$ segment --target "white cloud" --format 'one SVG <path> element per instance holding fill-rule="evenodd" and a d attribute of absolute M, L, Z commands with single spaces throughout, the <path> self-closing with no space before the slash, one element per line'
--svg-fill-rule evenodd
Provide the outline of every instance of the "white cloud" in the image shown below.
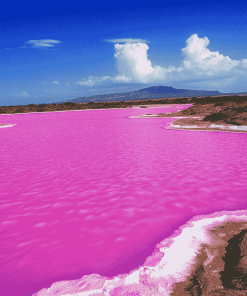
<path fill-rule="evenodd" d="M 69 86 L 69 83 L 64 84 L 67 86 Z"/>
<path fill-rule="evenodd" d="M 114 44 L 115 52 L 114 56 L 117 61 L 117 65 L 120 76 L 122 75 L 128 78 L 132 78 L 135 81 L 144 83 L 162 80 L 166 78 L 169 73 L 176 71 L 176 67 L 163 68 L 159 66 L 155 66 L 153 67 L 151 62 L 148 58 L 147 54 L 147 50 L 149 49 L 148 45 L 143 43 L 128 43 L 124 44 Z"/>
<path fill-rule="evenodd" d="M 86 79 L 82 81 L 78 81 L 76 84 L 80 85 L 84 86 L 82 85 L 87 86 L 92 86 L 96 85 L 96 82 L 92 80 L 94 79 L 92 79 L 88 78 L 86 81 Z"/>
<path fill-rule="evenodd" d="M 93 77 L 95 76 L 88 76 L 90 77 L 81 80 L 76 83 L 77 85 L 92 86 L 100 84 L 104 81 L 109 80 L 111 80 L 111 77 L 107 76 Z"/>
<path fill-rule="evenodd" d="M 200 38 L 196 34 L 192 34 L 186 41 L 186 47 L 182 49 L 184 57 L 180 66 L 176 68 L 172 65 L 168 67 L 152 66 L 151 62 L 148 58 L 147 52 L 149 48 L 147 44 L 143 43 L 114 44 L 115 52 L 114 57 L 116 58 L 119 75 L 136 82 L 149 83 L 157 82 L 170 83 L 174 81 L 196 79 L 194 78 L 207 79 L 213 77 L 226 77 L 247 74 L 245 69 L 247 69 L 247 59 L 239 60 L 234 60 L 217 52 L 213 52 L 208 49 L 209 41 L 208 37 Z"/>
<path fill-rule="evenodd" d="M 115 43 L 114 46 L 115 51 L 114 56 L 117 64 L 118 74 L 114 77 L 105 76 L 97 77 L 91 76 L 82 80 L 77 82 L 78 85 L 91 86 L 101 84 L 105 81 L 117 82 L 152 83 L 178 83 L 176 82 L 187 83 L 200 81 L 201 85 L 212 87 L 212 82 L 220 81 L 219 84 L 222 85 L 229 83 L 229 79 L 233 78 L 236 79 L 245 77 L 247 73 L 247 59 L 237 60 L 232 60 L 229 56 L 225 56 L 217 51 L 215 52 L 211 51 L 207 48 L 210 42 L 207 37 L 199 38 L 197 34 L 192 34 L 186 41 L 186 47 L 181 49 L 184 57 L 179 67 L 170 66 L 165 68 L 157 65 L 155 67 L 148 58 L 147 52 L 149 48 L 145 40 L 139 39 L 114 39 L 105 41 Z M 164 57 L 167 59 L 170 57 Z M 124 44 L 119 44 L 124 42 Z"/>
<path fill-rule="evenodd" d="M 132 78 L 126 77 L 123 75 L 119 75 L 117 76 L 112 78 L 111 80 L 114 82 L 131 82 L 132 80 Z"/>
<path fill-rule="evenodd" d="M 143 39 L 139 39 L 125 38 L 127 39 L 123 38 L 118 38 L 120 39 L 109 39 L 103 40 L 107 42 L 118 43 L 149 43 L 151 42 Z"/>
<path fill-rule="evenodd" d="M 235 67 L 239 65 L 240 61 L 235 60 L 231 60 L 228 56 L 224 56 L 218 52 L 214 52 L 210 51 L 207 47 L 210 43 L 208 37 L 200 38 L 196 34 L 192 34 L 186 41 L 187 46 L 184 48 L 182 50 L 185 56 L 183 63 L 184 68 L 195 72 L 200 75 L 204 75 L 211 76 L 217 74 L 229 72 L 231 70 Z"/>
<path fill-rule="evenodd" d="M 27 92 L 23 91 L 20 95 L 22 97 L 29 97 L 30 96 Z"/>
<path fill-rule="evenodd" d="M 28 44 L 32 44 L 34 48 L 35 47 L 38 48 L 42 47 L 40 48 L 48 47 L 52 47 L 56 46 L 52 44 L 55 44 L 62 43 L 61 41 L 57 40 L 46 39 L 42 39 L 40 40 L 30 40 L 26 42 Z"/>
<path fill-rule="evenodd" d="M 75 85 L 88 86 L 93 86 L 97 85 L 102 84 L 102 82 L 106 81 L 119 82 L 131 82 L 132 80 L 132 78 L 126 77 L 123 75 L 119 75 L 115 77 L 105 76 L 100 76 L 98 77 L 90 76 L 87 78 L 82 79 L 82 80 L 75 83 Z"/>
<path fill-rule="evenodd" d="M 59 85 L 59 82 L 57 81 L 53 81 L 53 83 Z"/>
<path fill-rule="evenodd" d="M 242 64 L 240 64 L 243 68 L 247 68 L 247 59 L 243 59 L 239 62 Z"/>

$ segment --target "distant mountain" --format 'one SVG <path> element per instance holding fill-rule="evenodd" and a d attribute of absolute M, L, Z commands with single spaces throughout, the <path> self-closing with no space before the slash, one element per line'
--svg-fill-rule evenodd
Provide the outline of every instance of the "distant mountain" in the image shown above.
<path fill-rule="evenodd" d="M 222 94 L 218 91 L 212 91 L 196 90 L 180 89 L 176 89 L 172 87 L 164 86 L 154 86 L 146 88 L 139 90 L 139 91 L 143 92 L 147 92 L 151 94 L 169 94 L 167 95 L 174 94 L 178 94 L 183 96 L 187 95 L 191 96 L 197 95 L 195 96 L 214 95 L 218 95 Z"/>
<path fill-rule="evenodd" d="M 222 93 L 218 91 L 191 90 L 185 89 L 177 89 L 172 87 L 166 86 L 154 86 L 145 88 L 135 91 L 126 92 L 91 96 L 86 97 L 82 97 L 75 99 L 69 100 L 69 102 L 78 103 L 84 103 L 92 101 L 96 102 L 117 101 L 121 101 L 151 99 L 170 98 L 175 97 L 177 98 L 192 97 L 215 96 L 222 95 Z M 60 103 L 67 102 L 64 101 Z"/>

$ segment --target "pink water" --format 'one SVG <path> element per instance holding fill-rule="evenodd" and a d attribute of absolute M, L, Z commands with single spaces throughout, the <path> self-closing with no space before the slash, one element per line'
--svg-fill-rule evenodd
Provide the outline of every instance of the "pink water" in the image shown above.
<path fill-rule="evenodd" d="M 247 134 L 241 133 L 189 131 L 170 130 L 169 123 L 174 119 L 164 118 L 128 118 L 134 115 L 176 111 L 175 109 L 150 108 L 146 109 L 118 109 L 6 115 L 0 116 L 0 123 L 17 124 L 12 127 L 0 129 L 0 285 L 1 296 L 20 296 L 29 295 L 58 281 L 77 279 L 87 274 L 96 273 L 105 276 L 112 276 L 122 273 L 126 273 L 144 263 L 145 259 L 152 254 L 156 244 L 170 235 L 181 225 L 196 215 L 213 213 L 214 211 L 247 209 Z"/>

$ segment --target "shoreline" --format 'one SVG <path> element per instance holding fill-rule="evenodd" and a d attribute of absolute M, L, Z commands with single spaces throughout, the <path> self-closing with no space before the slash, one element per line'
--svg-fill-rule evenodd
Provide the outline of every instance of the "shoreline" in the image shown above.
<path fill-rule="evenodd" d="M 145 260 L 144 264 L 126 274 L 122 274 L 109 278 L 96 274 L 86 275 L 77 280 L 54 282 L 50 288 L 44 288 L 32 296 L 52 296 L 59 290 L 58 296 L 82 296 L 86 295 L 97 296 L 122 295 L 125 293 L 141 293 L 146 296 L 177 295 L 224 295 L 246 295 L 246 285 L 244 281 L 243 276 L 247 270 L 246 266 L 247 256 L 246 252 L 247 244 L 247 210 L 238 210 L 236 211 L 222 211 L 207 215 L 203 215 L 195 216 L 185 224 L 181 226 L 169 237 L 157 244 L 153 253 Z M 232 255 L 231 250 L 240 254 L 234 257 L 234 261 L 232 265 L 227 264 Z M 238 272 L 236 277 L 236 267 Z"/>
<path fill-rule="evenodd" d="M 0 124 L 0 128 L 12 127 L 13 126 L 17 124 Z"/>
<path fill-rule="evenodd" d="M 199 102 L 199 100 L 193 103 L 189 108 L 169 113 L 147 114 L 136 116 L 130 118 L 172 118 L 177 119 L 170 123 L 170 129 L 176 130 L 213 131 L 218 131 L 243 133 L 247 133 L 247 96 L 242 98 L 236 97 L 233 98 L 229 97 L 224 97 L 224 101 L 222 98 L 209 98 L 208 100 Z"/>
<path fill-rule="evenodd" d="M 209 126 L 199 126 L 201 125 L 195 126 L 187 126 L 175 125 L 171 123 L 170 125 L 170 129 L 176 130 L 180 130 L 199 131 L 203 131 L 216 132 L 214 131 L 223 132 L 227 132 L 242 133 L 246 133 L 247 131 L 247 126 L 243 126 L 225 125 L 216 125 L 212 124 Z"/>
<path fill-rule="evenodd" d="M 179 117 L 175 117 L 163 114 L 161 116 L 154 114 L 147 114 L 145 115 L 132 116 L 129 118 L 174 118 L 175 120 L 170 123 L 170 125 L 169 129 L 176 130 L 198 131 L 211 131 L 227 132 L 242 133 L 246 133 L 247 131 L 247 125 L 224 125 L 220 124 L 208 123 L 202 122 L 203 118 L 204 117 L 182 117 L 184 116 Z"/>
<path fill-rule="evenodd" d="M 129 107 L 123 108 L 114 108 L 98 109 L 100 108 L 92 109 L 85 109 L 67 110 L 58 110 L 42 112 L 34 112 L 18 113 L 0 114 L 0 116 L 3 115 L 7 115 L 24 114 L 32 114 L 37 113 L 41 114 L 46 113 L 63 112 L 76 111 L 83 111 L 102 110 L 108 110 L 117 109 L 115 110 L 122 109 L 133 109 L 152 108 L 177 108 L 173 105 L 182 106 L 186 106 L 189 104 L 154 104 L 150 105 L 133 105 Z M 0 122 L 0 128 L 11 127 L 17 124 L 1 124 Z"/>
<path fill-rule="evenodd" d="M 127 274 L 119 275 L 109 278 L 94 274 L 84 276 L 80 279 L 76 280 L 56 282 L 49 288 L 42 289 L 32 296 L 53 296 L 58 289 L 61 291 L 55 295 L 64 296 L 80 296 L 91 295 L 106 296 L 122 294 L 129 292 L 135 293 L 139 292 L 146 296 L 177 295 L 224 295 L 221 293 L 229 293 L 225 295 L 246 295 L 247 288 L 242 280 L 243 275 L 241 271 L 247 261 L 247 252 L 245 253 L 245 230 L 247 234 L 247 211 L 226 211 L 218 212 L 208 215 L 196 216 L 178 228 L 173 235 L 160 242 L 156 247 L 152 255 L 146 258 L 145 263 Z M 245 111 L 237 113 L 234 120 L 240 125 L 226 124 L 224 120 L 228 121 L 227 105 L 224 101 L 222 106 L 215 106 L 215 104 L 175 104 L 179 105 L 190 105 L 191 107 L 178 111 L 168 113 L 148 114 L 133 116 L 129 118 L 170 118 L 175 120 L 170 123 L 170 129 L 178 130 L 213 131 L 245 133 L 247 131 L 231 130 L 224 130 L 230 127 L 236 128 L 247 127 Z M 227 248 L 235 237 L 239 238 L 235 251 L 243 254 L 243 260 L 234 263 L 238 267 L 239 277 L 234 276 L 234 271 L 230 280 L 231 286 L 230 290 L 223 281 L 224 277 L 229 271 L 224 258 L 227 258 Z M 126 108 L 171 108 L 171 104 L 151 104 L 147 105 L 135 105 Z M 204 119 L 213 114 L 227 114 L 212 121 Z M 63 110 L 46 112 L 59 112 L 89 110 L 108 110 L 96 108 L 97 109 Z M 243 104 L 238 107 L 231 102 L 232 105 L 228 111 L 232 112 L 236 108 L 247 108 Z M 13 126 L 16 124 L 0 124 L 0 128 Z M 235 288 L 238 289 L 236 294 Z"/>
<path fill-rule="evenodd" d="M 51 112 L 81 110 L 110 109 L 127 108 L 131 108 L 135 106 L 141 106 L 141 108 L 148 108 L 148 106 L 165 106 L 181 104 L 191 104 L 189 99 L 149 99 L 143 100 L 123 101 L 107 102 L 103 102 L 71 103 L 68 102 L 60 104 L 52 103 L 54 104 L 42 104 L 36 105 L 32 104 L 28 105 L 10 106 L 6 106 L 0 107 L 0 114 L 12 114 L 44 112 Z"/>
<path fill-rule="evenodd" d="M 176 118 L 170 125 L 170 129 L 176 130 L 203 131 L 217 131 L 241 133 L 247 133 L 247 96 L 212 96 L 210 97 L 176 98 L 139 100 L 129 101 L 104 102 L 72 103 L 68 102 L 61 104 L 44 104 L 36 105 L 32 104 L 24 106 L 10 106 L 0 107 L 0 115 L 4 115 L 30 113 L 61 112 L 87 110 L 99 110 L 131 108 L 168 108 L 172 105 L 191 105 L 187 108 L 182 110 L 167 113 L 149 114 L 136 116 L 132 116 L 129 118 L 158 118 L 162 117 L 167 118 Z M 0 128 L 14 126 L 7 124 L 0 124 Z"/>

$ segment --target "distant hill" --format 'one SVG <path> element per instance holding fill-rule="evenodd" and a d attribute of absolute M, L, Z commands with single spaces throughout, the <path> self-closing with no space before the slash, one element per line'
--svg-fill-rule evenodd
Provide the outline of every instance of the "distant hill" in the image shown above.
<path fill-rule="evenodd" d="M 121 101 L 149 99 L 171 98 L 174 97 L 178 98 L 191 97 L 215 96 L 222 95 L 222 93 L 218 91 L 191 90 L 185 89 L 177 89 L 172 87 L 166 86 L 154 86 L 145 88 L 135 91 L 126 92 L 91 96 L 86 97 L 82 97 L 75 99 L 69 100 L 69 102 L 78 103 L 83 103 L 92 101 L 96 102 L 117 101 Z M 63 101 L 62 103 L 67 102 Z"/>
<path fill-rule="evenodd" d="M 187 95 L 192 96 L 196 95 L 197 96 L 214 95 L 218 95 L 222 94 L 218 91 L 212 91 L 196 90 L 180 89 L 176 89 L 172 87 L 164 86 L 151 86 L 153 87 L 144 88 L 138 91 L 145 92 L 147 92 L 151 94 L 157 94 L 155 95 L 164 94 L 168 95 L 172 94 L 181 96 L 185 96 Z"/>

